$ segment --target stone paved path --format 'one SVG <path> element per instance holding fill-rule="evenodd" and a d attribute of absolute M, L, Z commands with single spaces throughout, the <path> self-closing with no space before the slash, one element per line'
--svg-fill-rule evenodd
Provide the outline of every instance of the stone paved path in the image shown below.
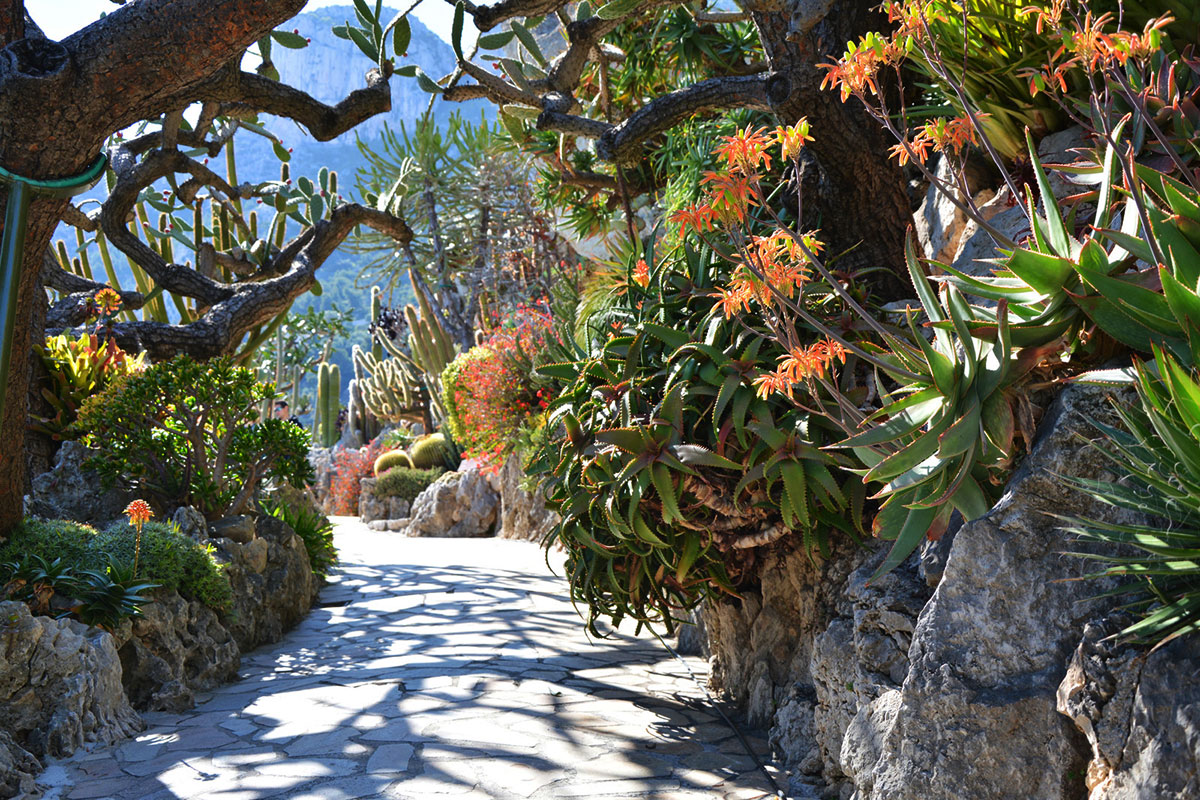
<path fill-rule="evenodd" d="M 202 798 L 209 800 L 292 798 L 435 800 L 442 798 L 639 798 L 663 800 L 749 800 L 771 796 L 768 783 L 731 731 L 712 710 L 682 664 L 652 638 L 589 640 L 559 578 L 550 574 L 541 549 L 526 542 L 412 539 L 372 531 L 346 518 L 336 528 L 343 566 L 309 617 L 282 642 L 244 657 L 240 681 L 206 695 L 190 714 L 146 714 L 148 730 L 136 739 L 50 764 L 42 780 L 59 800 Z M 707 664 L 689 657 L 690 668 L 703 681 Z M 762 739 L 746 737 L 756 749 L 766 750 Z"/>

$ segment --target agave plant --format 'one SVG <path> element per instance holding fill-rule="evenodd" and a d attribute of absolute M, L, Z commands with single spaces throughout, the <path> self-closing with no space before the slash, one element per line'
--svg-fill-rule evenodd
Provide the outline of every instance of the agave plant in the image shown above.
<path fill-rule="evenodd" d="M 1141 612 L 1142 619 L 1123 630 L 1124 635 L 1146 641 L 1159 641 L 1200 630 L 1200 405 L 1200 380 L 1163 349 L 1155 347 L 1153 364 L 1136 364 L 1137 388 L 1141 402 L 1129 407 L 1114 404 L 1126 430 L 1098 424 L 1107 441 L 1095 447 L 1110 460 L 1116 472 L 1123 476 L 1119 481 L 1086 480 L 1063 475 L 1063 479 L 1097 500 L 1153 520 L 1149 525 L 1064 517 L 1065 529 L 1084 540 L 1110 545 L 1105 551 L 1075 554 L 1109 564 L 1091 577 L 1110 576 L 1133 578 L 1112 593 L 1130 597 L 1130 607 Z M 1114 546 L 1122 546 L 1121 555 L 1113 554 Z"/>

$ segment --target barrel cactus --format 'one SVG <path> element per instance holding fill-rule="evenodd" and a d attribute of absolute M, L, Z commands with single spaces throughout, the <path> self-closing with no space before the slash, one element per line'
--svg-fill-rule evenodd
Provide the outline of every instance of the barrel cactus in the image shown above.
<path fill-rule="evenodd" d="M 384 473 L 396 466 L 401 466 L 409 468 L 413 468 L 413 463 L 408 453 L 400 449 L 385 452 L 376 459 L 373 470 L 375 477 L 379 477 Z"/>
<path fill-rule="evenodd" d="M 441 432 L 428 435 L 418 440 L 410 447 L 409 454 L 413 467 L 423 469 L 439 466 L 454 466 L 453 462 L 457 460 L 457 455 L 454 446 Z"/>

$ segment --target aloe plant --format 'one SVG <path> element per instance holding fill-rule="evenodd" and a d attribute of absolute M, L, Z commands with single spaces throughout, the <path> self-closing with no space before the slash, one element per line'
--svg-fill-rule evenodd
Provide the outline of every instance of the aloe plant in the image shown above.
<path fill-rule="evenodd" d="M 685 250 L 681 260 L 671 259 L 649 271 L 644 287 L 634 277 L 631 257 L 624 293 L 604 316 L 606 326 L 588 351 L 577 347 L 575 360 L 543 366 L 539 373 L 562 381 L 564 387 L 549 409 L 548 429 L 561 428 L 565 435 L 543 443 L 527 469 L 543 481 L 548 504 L 557 509 L 562 520 L 550 539 L 565 547 L 573 599 L 587 607 L 592 631 L 601 617 L 672 627 L 675 616 L 712 592 L 733 592 L 751 574 L 757 548 L 782 540 L 782 546 L 804 547 L 811 553 L 830 552 L 829 532 L 839 528 L 854 535 L 861 526 L 864 498 L 860 481 L 838 474 L 849 458 L 820 449 L 832 439 L 821 418 L 800 410 L 780 395 L 759 399 L 751 380 L 764 369 L 772 369 L 781 351 L 754 328 L 715 312 L 709 275 L 716 267 L 710 254 Z"/>
<path fill-rule="evenodd" d="M 944 265 L 945 281 L 966 293 L 1006 304 L 1011 320 L 1010 335 L 1014 345 L 1043 345 L 1061 337 L 1072 338 L 1082 327 L 1091 324 L 1121 344 L 1148 355 L 1157 343 L 1186 363 L 1200 363 L 1200 294 L 1200 194 L 1192 187 L 1142 164 L 1124 171 L 1119 146 L 1124 125 L 1116 126 L 1111 143 L 1089 163 L 1071 168 L 1078 181 L 1095 183 L 1095 213 L 1085 238 L 1072 236 L 1070 220 L 1055 199 L 1046 174 L 1029 140 L 1030 157 L 1043 202 L 1044 215 L 1029 201 L 1032 238 L 1028 245 L 1009 252 L 993 276 L 972 277 Z M 992 334 L 996 314 L 979 308 L 969 326 L 974 332 Z"/>
<path fill-rule="evenodd" d="M 864 481 L 884 484 L 875 497 L 885 499 L 873 523 L 875 536 L 895 541 L 888 555 L 872 577 L 876 578 L 899 565 L 926 537 L 937 538 L 945 530 L 955 509 L 968 521 L 988 512 L 1013 461 L 1016 426 L 1013 403 L 1019 383 L 1046 352 L 1040 347 L 1019 348 L 1013 341 L 1006 301 L 1002 300 L 990 327 L 971 326 L 982 310 L 970 305 L 954 285 L 944 285 L 939 297 L 922 271 L 910 236 L 905 253 L 908 270 L 933 336 L 927 342 L 910 308 L 907 317 L 910 337 L 886 334 L 884 347 L 867 345 L 883 363 L 892 365 L 891 377 L 899 382 L 878 411 L 866 418 L 861 430 L 835 446 L 851 450 L 867 468 L 861 471 Z"/>

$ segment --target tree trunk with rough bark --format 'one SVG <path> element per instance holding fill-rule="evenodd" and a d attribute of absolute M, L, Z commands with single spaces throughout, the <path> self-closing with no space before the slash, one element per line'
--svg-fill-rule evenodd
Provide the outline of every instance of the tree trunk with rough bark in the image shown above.
<path fill-rule="evenodd" d="M 887 266 L 897 275 L 903 275 L 903 241 L 912 217 L 902 172 L 888 156 L 888 134 L 852 99 L 842 103 L 837 91 L 819 88 L 825 73 L 816 65 L 835 61 L 849 42 L 870 31 L 886 30 L 887 21 L 875 0 L 845 0 L 837 3 L 794 0 L 786 5 L 769 2 L 747 2 L 745 6 L 756 24 L 771 70 L 766 93 L 776 115 L 787 125 L 806 116 L 811 124 L 814 139 L 805 150 L 814 158 L 817 175 L 803 175 L 804 203 L 802 226 L 806 229 L 819 228 L 831 254 L 854 247 L 837 266 L 852 268 Z M 814 5 L 829 9 L 825 16 L 813 12 Z"/>

